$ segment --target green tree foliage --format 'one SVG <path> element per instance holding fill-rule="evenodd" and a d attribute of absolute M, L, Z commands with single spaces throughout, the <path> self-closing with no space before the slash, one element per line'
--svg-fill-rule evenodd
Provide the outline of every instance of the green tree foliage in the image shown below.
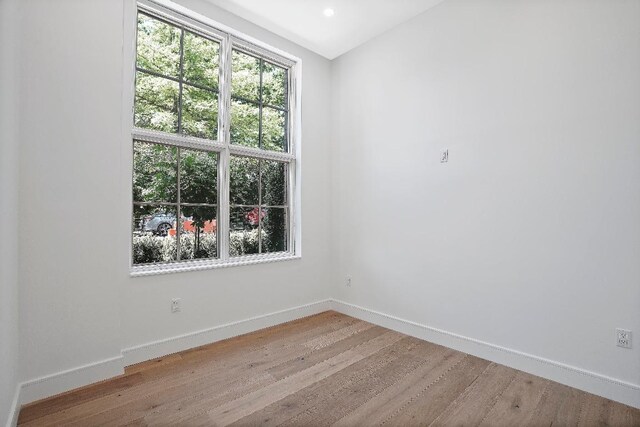
<path fill-rule="evenodd" d="M 180 73 L 180 46 L 181 30 L 176 27 L 141 13 L 138 14 L 137 57 L 137 67 L 158 73 L 169 77 L 178 78 Z"/>
<path fill-rule="evenodd" d="M 180 170 L 180 190 L 182 215 L 192 219 L 195 231 L 193 258 L 208 258 L 209 254 L 206 248 L 201 248 L 201 235 L 207 221 L 212 222 L 217 219 L 217 169 L 218 157 L 217 153 L 181 149 Z"/>
<path fill-rule="evenodd" d="M 220 47 L 218 42 L 142 13 L 138 17 L 137 65 L 134 121 L 138 127 L 172 133 L 178 133 L 214 140 L 218 139 L 219 79 Z M 180 214 L 193 221 L 195 233 L 182 232 L 180 237 L 181 259 L 218 256 L 210 237 L 202 234 L 206 222 L 217 219 L 218 199 L 218 154 L 150 143 L 135 142 L 133 183 L 134 213 L 134 227 L 138 226 L 139 218 L 158 212 L 173 212 L 177 207 L 168 205 L 177 203 L 178 165 L 180 172 Z M 230 167 L 231 230 L 234 242 L 232 255 L 257 253 L 261 245 L 263 252 L 286 250 L 287 211 L 286 182 L 287 169 L 285 163 L 233 156 Z M 232 53 L 231 108 L 231 143 L 274 151 L 287 151 L 286 132 L 288 116 L 287 93 L 288 71 L 283 68 L 235 49 Z M 160 255 L 159 236 L 138 236 L 136 260 L 171 259 L 166 241 Z M 254 224 L 249 218 L 253 208 L 260 223 Z"/>
<path fill-rule="evenodd" d="M 232 98 L 231 121 L 231 143 L 276 151 L 284 151 L 286 147 L 286 130 L 287 107 L 286 98 L 287 70 L 250 55 L 234 50 L 232 54 L 232 73 L 231 92 Z"/>
<path fill-rule="evenodd" d="M 230 174 L 231 178 L 230 184 L 231 222 L 233 230 L 243 229 L 248 230 L 254 229 L 258 225 L 256 220 L 261 221 L 260 227 L 265 233 L 262 237 L 262 252 L 273 252 L 286 250 L 286 220 L 287 206 L 286 184 L 287 168 L 286 164 L 278 161 L 262 160 L 245 157 L 231 156 Z M 239 205 L 243 207 L 233 207 Z"/>
<path fill-rule="evenodd" d="M 181 129 L 184 134 L 211 139 L 218 139 L 218 90 L 219 68 L 219 44 L 185 30 L 184 34 L 183 71 L 183 78 L 186 83 L 183 89 L 182 108 L 182 118 Z M 200 86 L 195 88 L 188 83 Z"/>
<path fill-rule="evenodd" d="M 180 168 L 180 179 L 181 201 L 183 203 L 217 205 L 217 174 L 218 154 L 214 152 L 209 152 L 193 150 L 181 149 Z"/>
<path fill-rule="evenodd" d="M 197 35 L 189 31 L 185 31 L 184 36 L 184 45 L 183 62 L 184 78 L 187 82 L 214 89 L 218 89 L 219 71 L 219 60 L 220 48 L 219 43 Z"/>
<path fill-rule="evenodd" d="M 177 202 L 177 148 L 135 141 L 134 146 L 133 193 L 133 198 L 134 202 L 162 202 L 173 203 Z"/>
<path fill-rule="evenodd" d="M 175 148 L 157 144 L 135 141 L 134 146 L 134 159 L 133 192 L 134 202 L 153 203 L 176 203 L 178 182 L 177 178 L 178 162 L 178 150 L 180 154 L 180 188 L 181 214 L 193 221 L 195 229 L 195 249 L 193 253 L 196 258 L 203 257 L 200 246 L 201 242 L 200 237 L 206 222 L 217 220 L 217 167 L 218 157 L 217 153 Z M 157 205 L 138 205 L 136 212 L 139 221 L 141 217 L 155 213 L 159 211 Z"/>
<path fill-rule="evenodd" d="M 259 203 L 259 189 L 260 167 L 260 160 L 247 157 L 231 156 L 230 161 L 230 199 L 231 205 L 257 206 Z"/>
<path fill-rule="evenodd" d="M 187 135 L 217 140 L 218 114 L 219 43 L 139 13 L 138 20 L 137 71 L 136 77 L 135 126 L 167 132 L 179 132 Z"/>

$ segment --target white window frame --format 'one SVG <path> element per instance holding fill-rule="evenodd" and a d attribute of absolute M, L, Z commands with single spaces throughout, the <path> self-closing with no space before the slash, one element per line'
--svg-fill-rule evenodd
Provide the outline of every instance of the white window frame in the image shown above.
<path fill-rule="evenodd" d="M 133 171 L 133 140 L 157 143 L 218 153 L 218 247 L 218 259 L 187 260 L 164 263 L 134 265 L 132 254 L 132 232 L 129 238 L 129 259 L 131 276 L 141 276 L 216 268 L 297 259 L 302 257 L 301 238 L 300 192 L 301 170 L 300 147 L 301 128 L 300 124 L 301 76 L 301 59 L 266 44 L 168 0 L 125 0 L 124 51 L 123 79 L 125 83 L 123 117 L 128 156 L 127 161 L 129 172 Z M 219 110 L 218 137 L 216 141 L 134 127 L 133 118 L 135 89 L 137 30 L 137 10 L 168 20 L 220 43 Z M 229 257 L 229 213 L 230 209 L 229 190 L 229 160 L 231 155 L 240 155 L 261 159 L 282 161 L 288 164 L 288 186 L 287 191 L 289 215 L 288 251 Z M 289 70 L 288 95 L 288 152 L 277 152 L 230 144 L 230 116 L 231 96 L 230 89 L 232 49 L 239 50 L 265 59 Z M 133 214 L 132 186 L 131 173 L 128 173 L 129 224 Z"/>

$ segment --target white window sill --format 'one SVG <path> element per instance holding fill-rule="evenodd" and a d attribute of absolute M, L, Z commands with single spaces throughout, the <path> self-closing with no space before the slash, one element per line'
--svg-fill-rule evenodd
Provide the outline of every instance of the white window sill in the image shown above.
<path fill-rule="evenodd" d="M 130 277 L 136 277 L 174 273 L 222 268 L 274 262 L 301 259 L 301 256 L 286 252 L 288 253 L 247 256 L 232 258 L 226 261 L 216 260 L 198 260 L 168 263 L 164 264 L 151 264 L 131 266 Z"/>

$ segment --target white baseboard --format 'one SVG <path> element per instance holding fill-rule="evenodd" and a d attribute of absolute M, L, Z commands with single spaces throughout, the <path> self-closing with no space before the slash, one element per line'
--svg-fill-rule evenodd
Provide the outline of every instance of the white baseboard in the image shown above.
<path fill-rule="evenodd" d="M 332 306 L 332 300 L 324 300 L 300 306 L 221 325 L 206 329 L 137 346 L 128 348 L 122 351 L 125 366 L 208 344 L 254 331 L 330 310 Z"/>
<path fill-rule="evenodd" d="M 640 385 L 634 384 L 540 357 L 449 332 L 337 300 L 328 299 L 280 311 L 266 314 L 174 337 L 124 349 L 122 355 L 87 365 L 24 382 L 17 388 L 12 411 L 7 422 L 7 427 L 12 427 L 16 425 L 21 405 L 93 383 L 121 375 L 125 366 L 200 346 L 330 310 L 335 311 L 415 337 L 467 353 L 564 384 L 635 407 L 640 409 Z"/>
<path fill-rule="evenodd" d="M 640 385 L 631 383 L 565 364 L 526 353 L 449 332 L 344 302 L 333 300 L 332 309 L 341 313 L 421 339 L 441 345 L 520 370 L 619 402 L 635 407 L 640 409 Z"/>
<path fill-rule="evenodd" d="M 120 355 L 114 357 L 75 368 L 23 382 L 20 387 L 19 405 L 23 405 L 48 397 L 120 375 L 124 373 L 123 357 Z"/>
<path fill-rule="evenodd" d="M 11 407 L 9 411 L 7 420 L 6 427 L 16 427 L 17 425 L 20 407 L 20 400 L 21 384 L 17 384 L 12 403 Z"/>
<path fill-rule="evenodd" d="M 20 406 L 45 398 L 123 374 L 125 366 L 159 357 L 222 340 L 319 313 L 332 309 L 332 300 L 327 300 L 320 301 L 217 326 L 211 328 L 129 348 L 123 350 L 121 355 L 111 358 L 24 382 L 17 387 L 13 413 L 8 422 L 8 427 L 16 426 Z"/>
<path fill-rule="evenodd" d="M 152 359 L 240 335 L 326 311 L 332 308 L 332 300 L 324 300 L 296 307 L 221 325 L 206 329 L 129 348 L 123 350 L 121 355 L 108 359 L 27 381 L 19 385 L 14 402 L 13 413 L 7 422 L 9 427 L 15 426 L 21 406 L 48 397 L 124 374 L 124 367 L 136 363 Z"/>

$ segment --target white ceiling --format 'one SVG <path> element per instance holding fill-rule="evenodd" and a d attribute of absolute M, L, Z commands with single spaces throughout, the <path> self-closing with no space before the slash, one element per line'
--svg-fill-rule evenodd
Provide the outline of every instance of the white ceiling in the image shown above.
<path fill-rule="evenodd" d="M 313 51 L 329 59 L 333 59 L 342 54 L 401 23 L 406 21 L 439 3 L 444 0 L 208 0 L 216 5 Z M 334 9 L 335 13 L 330 17 L 325 17 L 323 11 L 328 8 Z"/>

